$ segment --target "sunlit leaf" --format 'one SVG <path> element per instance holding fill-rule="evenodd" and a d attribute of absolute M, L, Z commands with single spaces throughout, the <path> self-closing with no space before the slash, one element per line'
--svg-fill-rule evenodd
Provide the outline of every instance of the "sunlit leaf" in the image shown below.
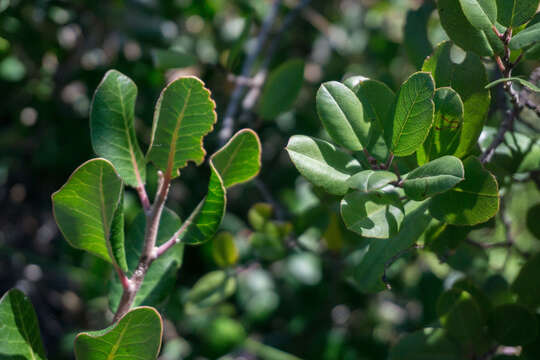
<path fill-rule="evenodd" d="M 380 189 L 393 182 L 397 182 L 398 178 L 396 174 L 388 171 L 380 171 L 366 170 L 358 173 L 349 178 L 347 181 L 349 188 L 359 190 L 363 192 L 369 192 Z"/>
<path fill-rule="evenodd" d="M 414 170 L 407 175 L 403 184 L 404 189 L 407 196 L 414 200 L 420 201 L 437 194 L 442 193 L 452 188 L 464 179 L 464 168 L 462 163 L 458 158 L 451 156 L 444 156 L 428 163 Z"/>

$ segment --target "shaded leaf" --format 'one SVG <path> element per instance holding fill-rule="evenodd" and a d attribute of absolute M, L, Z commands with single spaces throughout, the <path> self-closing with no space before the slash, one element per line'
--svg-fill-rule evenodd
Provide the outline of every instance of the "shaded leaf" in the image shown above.
<path fill-rule="evenodd" d="M 322 84 L 317 93 L 316 101 L 317 111 L 320 118 L 325 128 L 334 141 L 340 145 L 351 150 L 360 150 L 368 144 L 369 136 L 369 124 L 364 118 L 364 113 L 362 104 L 354 92 L 344 85 L 335 81 Z"/>
<path fill-rule="evenodd" d="M 112 263 L 114 258 L 113 249 L 110 244 L 111 229 L 114 215 L 120 203 L 122 196 L 122 182 L 111 163 L 103 159 L 93 159 L 83 164 L 77 168 L 60 190 L 52 195 L 54 215 L 59 228 L 65 238 L 73 247 L 87 251 Z"/>
<path fill-rule="evenodd" d="M 166 70 L 169 69 L 180 68 L 184 68 L 193 65 L 197 62 L 197 58 L 193 55 L 176 49 L 153 49 L 151 53 L 154 66 L 157 68 Z"/>
<path fill-rule="evenodd" d="M 390 351 L 389 360 L 431 360 L 435 359 L 442 360 L 462 360 L 462 355 L 458 346 L 448 338 L 447 334 L 443 329 L 431 328 L 427 328 L 405 335 Z"/>
<path fill-rule="evenodd" d="M 206 153 L 203 147 L 203 137 L 211 131 L 216 120 L 215 104 L 210 95 L 210 91 L 204 87 L 203 82 L 194 77 L 180 77 L 169 84 L 161 93 L 155 108 L 151 146 L 146 157 L 155 164 L 158 169 L 174 177 L 178 175 L 178 169 L 185 167 L 188 161 L 192 161 L 197 164 L 201 164 Z"/>
<path fill-rule="evenodd" d="M 525 23 L 535 15 L 539 5 L 540 0 L 497 0 L 498 14 L 498 22 L 507 27 L 511 26 L 513 27 L 517 27 Z"/>
<path fill-rule="evenodd" d="M 358 161 L 348 154 L 338 149 L 333 145 L 325 141 L 305 136 L 297 135 L 291 137 L 287 145 L 286 149 L 292 161 L 298 170 L 307 180 L 333 194 L 338 195 L 343 195 L 347 192 L 349 187 L 347 181 L 351 176 L 361 170 L 361 166 Z"/>
<path fill-rule="evenodd" d="M 287 61 L 271 72 L 263 88 L 258 108 L 258 112 L 264 119 L 273 119 L 281 113 L 290 109 L 296 100 L 301 90 L 304 78 L 304 61 L 300 59 L 293 59 Z"/>
<path fill-rule="evenodd" d="M 536 237 L 536 239 L 540 240 L 540 226 L 538 226 L 538 219 L 540 219 L 540 203 L 533 205 L 527 212 L 527 218 L 526 220 L 528 231 Z"/>
<path fill-rule="evenodd" d="M 105 75 L 94 94 L 90 111 L 90 125 L 92 145 L 96 154 L 110 161 L 124 181 L 135 188 L 139 183 L 144 183 L 146 175 L 146 162 L 136 137 L 134 125 L 134 115 L 137 87 L 130 78 L 115 70 L 110 70 Z"/>
<path fill-rule="evenodd" d="M 209 161 L 211 172 L 207 195 L 201 202 L 186 221 L 188 226 L 183 233 L 179 234 L 182 242 L 189 244 L 198 244 L 206 241 L 213 237 L 222 221 L 226 205 L 226 188 L 252 179 L 258 174 L 261 163 L 261 148 L 259 139 L 256 133 L 249 129 L 243 129 L 236 133 L 222 148 L 212 155 Z"/>
<path fill-rule="evenodd" d="M 432 125 L 434 112 L 434 105 L 433 98 L 435 85 L 432 76 L 428 73 L 420 72 L 412 75 L 409 78 L 401 87 L 393 107 L 394 111 L 386 122 L 384 130 L 384 134 L 391 151 L 397 156 L 405 156 L 410 155 L 416 151 L 424 142 Z"/>
<path fill-rule="evenodd" d="M 499 207 L 499 202 L 498 185 L 496 179 L 489 171 L 485 170 L 479 160 L 473 157 L 468 157 L 463 163 L 465 170 L 465 180 L 452 189 L 442 194 L 438 195 L 431 199 L 430 213 L 436 218 L 454 225 L 474 225 L 485 222 L 497 214 Z"/>
<path fill-rule="evenodd" d="M 374 192 L 367 193 L 361 192 L 354 192 L 345 196 L 341 202 L 341 212 L 344 222 L 349 230 L 366 237 L 385 239 L 397 233 L 399 229 L 404 216 L 404 210 L 398 195 L 396 193 Z"/>
<path fill-rule="evenodd" d="M 227 57 L 226 66 L 230 71 L 234 71 L 234 68 L 238 65 L 241 53 L 248 38 L 253 22 L 252 16 L 245 19 L 244 26 L 240 35 L 235 41 L 229 52 Z"/>
<path fill-rule="evenodd" d="M 22 359 L 45 360 L 46 356 L 41 337 L 36 313 L 29 299 L 19 289 L 11 289 L 3 295 L 0 301 L 0 339 L 2 339 L 2 344 L 0 347 L 0 359 Z"/>
<path fill-rule="evenodd" d="M 159 305 L 170 293 L 173 289 L 177 278 L 177 272 L 182 264 L 184 248 L 182 244 L 176 244 L 170 249 L 157 259 L 153 261 L 146 274 L 142 284 L 133 302 L 133 306 L 138 306 L 142 305 L 155 306 Z M 140 211 L 131 224 L 128 231 L 126 239 L 126 250 L 128 269 L 128 276 L 132 276 L 133 272 L 137 267 L 144 244 L 144 237 L 146 225 L 146 216 L 144 212 Z M 181 221 L 177 215 L 169 209 L 165 208 L 162 214 L 155 245 L 159 246 L 171 238 L 181 225 Z M 122 286 L 117 276 L 113 276 L 109 297 L 110 303 L 110 307 L 113 312 L 117 309 L 123 290 Z"/>
<path fill-rule="evenodd" d="M 540 254 L 537 254 L 532 257 L 522 266 L 518 275 L 512 285 L 512 291 L 518 295 L 518 301 L 533 308 L 540 306 L 540 287 L 537 286 L 538 279 L 538 275 L 540 272 Z"/>
<path fill-rule="evenodd" d="M 161 317 L 155 309 L 150 307 L 140 307 L 131 310 L 125 315 L 115 324 L 103 330 L 79 333 L 76 338 L 74 346 L 75 352 L 75 356 L 77 360 L 92 360 L 125 359 L 155 360 L 158 356 L 161 345 L 162 334 L 163 330 Z"/>
<path fill-rule="evenodd" d="M 484 125 L 488 112 L 491 100 L 490 92 L 484 88 L 488 81 L 486 71 L 481 59 L 473 53 L 467 53 L 465 59 L 459 64 L 455 63 L 451 57 L 451 53 L 452 43 L 447 41 L 440 44 L 436 49 L 433 55 L 426 59 L 422 70 L 431 72 L 438 88 L 443 87 L 450 87 L 456 91 L 460 96 L 463 102 L 464 108 L 463 123 L 461 131 L 459 135 L 459 143 L 456 150 L 452 153 L 446 155 L 453 155 L 457 157 L 462 158 L 470 154 L 475 147 Z"/>
<path fill-rule="evenodd" d="M 347 181 L 349 188 L 359 190 L 362 192 L 369 192 L 380 189 L 393 182 L 397 182 L 398 178 L 396 174 L 388 171 L 380 171 L 366 170 L 358 173 L 349 178 Z"/>
<path fill-rule="evenodd" d="M 436 7 L 434 1 L 424 1 L 422 5 L 416 10 L 410 10 L 407 12 L 404 30 L 404 38 L 403 42 L 407 55 L 412 63 L 417 69 L 421 68 L 425 58 L 430 55 L 433 49 L 430 41 L 429 41 L 427 29 L 429 19 L 433 11 Z"/>
<path fill-rule="evenodd" d="M 405 217 L 399 233 L 387 240 L 382 241 L 377 239 L 369 240 L 369 245 L 366 250 L 358 260 L 354 262 L 351 280 L 359 291 L 366 293 L 374 293 L 385 289 L 385 285 L 382 280 L 382 278 L 388 263 L 396 256 L 412 246 L 420 237 L 426 229 L 432 218 L 427 212 L 429 201 L 421 202 L 409 201 L 405 206 Z"/>
<path fill-rule="evenodd" d="M 468 20 L 463 11 L 459 1 L 455 0 L 437 0 L 438 11 L 442 25 L 451 40 L 466 51 L 472 51 L 481 56 L 491 56 L 495 53 L 485 32 L 474 27 Z"/>
<path fill-rule="evenodd" d="M 517 304 L 504 304 L 493 309 L 488 320 L 489 333 L 501 344 L 507 346 L 518 346 L 525 345 L 532 342 L 538 334 L 538 323 L 535 315 L 526 308 Z"/>
<path fill-rule="evenodd" d="M 457 158 L 453 156 L 444 156 L 428 163 L 414 170 L 407 175 L 403 183 L 403 187 L 407 196 L 414 200 L 420 201 L 432 196 L 449 190 L 459 183 L 464 180 L 464 168 L 462 162 Z"/>
<path fill-rule="evenodd" d="M 433 126 L 426 140 L 421 148 L 417 151 L 417 159 L 419 164 L 424 164 L 429 161 L 448 154 L 453 154 L 458 148 L 462 129 L 464 112 L 464 105 L 458 93 L 449 87 L 443 87 L 436 90 L 434 95 L 435 111 Z"/>

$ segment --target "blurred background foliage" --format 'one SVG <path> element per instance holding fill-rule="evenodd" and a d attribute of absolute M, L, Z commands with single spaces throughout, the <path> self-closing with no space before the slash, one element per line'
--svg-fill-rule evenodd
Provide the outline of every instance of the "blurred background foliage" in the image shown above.
<path fill-rule="evenodd" d="M 349 279 L 352 270 L 370 247 L 363 239 L 345 230 L 338 214 L 337 201 L 301 179 L 283 150 L 290 135 L 303 134 L 326 138 L 315 111 L 314 95 L 321 82 L 360 75 L 383 81 L 394 89 L 419 67 L 437 43 L 446 39 L 432 1 L 406 0 L 307 0 L 281 32 L 279 27 L 300 2 L 284 0 L 267 42 L 253 69 L 269 70 L 265 85 L 255 82 L 235 119 L 235 128 L 250 127 L 258 132 L 263 143 L 263 168 L 258 181 L 230 190 L 227 214 L 219 238 L 201 247 L 186 248 L 176 287 L 159 307 L 166 320 L 164 346 L 160 359 L 238 358 L 291 359 L 384 359 L 402 335 L 431 325 L 437 318 L 436 299 L 459 279 L 467 278 L 497 297 L 517 275 L 525 256 L 540 250 L 539 236 L 540 202 L 538 169 L 516 180 L 505 198 L 506 216 L 470 230 L 468 234 L 446 229 L 447 241 L 440 241 L 440 226 L 435 222 L 420 243 L 429 244 L 432 251 L 411 249 L 387 264 L 385 271 L 388 291 L 365 295 Z M 102 328 L 109 316 L 107 296 L 111 269 L 104 261 L 69 247 L 59 234 L 51 214 L 50 196 L 79 164 L 93 156 L 89 139 L 88 114 L 93 92 L 106 70 L 114 68 L 133 78 L 138 87 L 137 132 L 144 148 L 148 147 L 154 103 L 164 85 L 178 75 L 195 75 L 203 79 L 217 103 L 219 128 L 236 83 L 246 80 L 237 76 L 272 6 L 272 0 L 114 0 L 108 1 L 0 0 L 0 260 L 0 293 L 16 285 L 27 292 L 36 308 L 50 359 L 71 359 L 73 337 L 78 330 Z M 187 167 L 172 188 L 169 207 L 185 217 L 205 193 L 208 168 Z M 501 183 L 510 181 L 515 153 L 504 147 L 499 151 L 496 172 Z M 126 193 L 125 204 L 128 223 L 140 209 L 135 193 Z M 516 242 L 515 250 L 488 244 L 505 241 L 505 231 L 510 231 Z M 218 131 L 208 136 L 204 144 L 210 154 L 218 147 Z M 498 124 L 503 113 L 494 100 L 489 123 Z M 525 61 L 515 74 L 530 74 L 539 62 Z M 224 259 L 215 246 L 230 246 L 231 241 L 237 250 Z M 528 113 L 530 122 L 540 127 L 539 119 Z M 487 63 L 491 78 L 495 78 L 495 68 Z M 495 101 L 504 95 L 494 92 Z"/>

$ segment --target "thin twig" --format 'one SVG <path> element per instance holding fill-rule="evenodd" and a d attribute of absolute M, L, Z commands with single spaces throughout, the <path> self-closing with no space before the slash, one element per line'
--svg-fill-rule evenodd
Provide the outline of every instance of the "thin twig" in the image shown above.
<path fill-rule="evenodd" d="M 267 16 L 264 20 L 255 45 L 248 53 L 242 68 L 241 75 L 242 77 L 247 78 L 251 77 L 252 68 L 261 51 L 279 11 L 282 1 L 283 0 L 274 0 L 273 4 Z M 222 128 L 219 133 L 219 139 L 220 145 L 224 145 L 232 135 L 234 130 L 234 118 L 247 85 L 237 84 L 231 96 L 231 99 L 225 112 Z"/>

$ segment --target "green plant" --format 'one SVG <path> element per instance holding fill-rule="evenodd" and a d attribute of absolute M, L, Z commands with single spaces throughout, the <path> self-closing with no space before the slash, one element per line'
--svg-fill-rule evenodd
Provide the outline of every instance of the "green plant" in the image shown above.
<path fill-rule="evenodd" d="M 536 141 L 521 137 L 515 126 L 526 106 L 538 113 L 538 109 L 526 99 L 527 93 L 539 91 L 538 86 L 524 79 L 512 77 L 512 70 L 525 58 L 537 58 L 538 26 L 538 1 L 439 0 L 437 6 L 442 25 L 452 41 L 443 41 L 421 65 L 421 71 L 411 75 L 395 93 L 385 83 L 355 75 L 342 82 L 332 81 L 322 84 L 316 95 L 317 113 L 332 143 L 322 139 L 299 135 L 291 136 L 286 149 L 297 170 L 317 188 L 340 198 L 340 212 L 342 220 L 348 229 L 366 239 L 367 245 L 353 264 L 349 279 L 363 292 L 377 292 L 389 286 L 385 271 L 398 258 L 410 249 L 424 246 L 438 255 L 442 261 L 466 239 L 468 233 L 495 217 L 502 205 L 500 196 L 511 189 L 514 174 L 539 170 L 540 155 L 530 147 L 522 152 L 514 148 Z M 525 299 L 538 298 L 524 290 L 533 285 L 529 262 L 512 285 L 512 293 L 519 299 L 495 304 L 473 283 L 458 282 L 440 297 L 437 306 L 438 322 L 432 327 L 405 337 L 390 354 L 390 359 L 446 358 L 451 359 L 488 358 L 496 352 L 498 345 L 535 347 L 538 329 L 534 306 Z M 485 126 L 491 100 L 490 88 L 502 83 L 509 107 L 497 132 Z M 520 165 L 504 175 L 500 189 L 497 179 L 487 168 L 500 172 L 495 155 L 505 145 Z M 501 79 L 489 83 L 483 60 L 484 56 L 490 57 L 500 70 Z M 463 60 L 457 61 L 452 53 L 455 44 L 466 51 Z M 520 95 L 513 87 L 517 82 L 525 89 Z M 422 11 L 433 12 L 433 3 L 429 2 Z M 510 237 L 502 246 L 515 246 Z M 478 147 L 480 134 L 486 134 Z"/>
<path fill-rule="evenodd" d="M 145 157 L 139 145 L 134 131 L 134 114 L 137 89 L 133 81 L 116 70 L 107 72 L 95 93 L 91 109 L 90 122 L 92 145 L 99 158 L 88 161 L 75 170 L 64 186 L 52 195 L 53 209 L 57 223 L 64 237 L 73 247 L 84 250 L 111 263 L 118 276 L 110 291 L 111 310 L 115 311 L 111 326 L 103 330 L 80 333 L 75 340 L 75 355 L 77 359 L 98 359 L 126 357 L 144 359 L 156 359 L 159 353 L 163 328 L 160 314 L 149 305 L 157 305 L 166 297 L 174 283 L 177 271 L 181 264 L 184 244 L 195 245 L 204 243 L 214 236 L 224 216 L 226 205 L 226 190 L 234 185 L 248 181 L 259 174 L 261 151 L 258 137 L 253 131 L 246 129 L 239 131 L 219 150 L 210 157 L 209 163 L 211 172 L 207 194 L 184 222 L 172 211 L 165 206 L 171 182 L 190 161 L 200 166 L 206 154 L 202 140 L 212 129 L 216 121 L 215 104 L 201 80 L 193 77 L 181 77 L 171 82 L 161 93 L 155 110 L 151 144 Z M 5 294 L 0 303 L 2 322 L 0 337 L 9 340 L 2 354 L 27 358 L 45 358 L 34 311 L 30 303 L 20 291 L 12 290 Z M 138 192 L 142 209 L 125 230 L 123 195 L 126 187 L 134 188 Z M 149 177 L 157 175 L 157 185 L 153 203 L 149 198 L 146 184 Z"/>

